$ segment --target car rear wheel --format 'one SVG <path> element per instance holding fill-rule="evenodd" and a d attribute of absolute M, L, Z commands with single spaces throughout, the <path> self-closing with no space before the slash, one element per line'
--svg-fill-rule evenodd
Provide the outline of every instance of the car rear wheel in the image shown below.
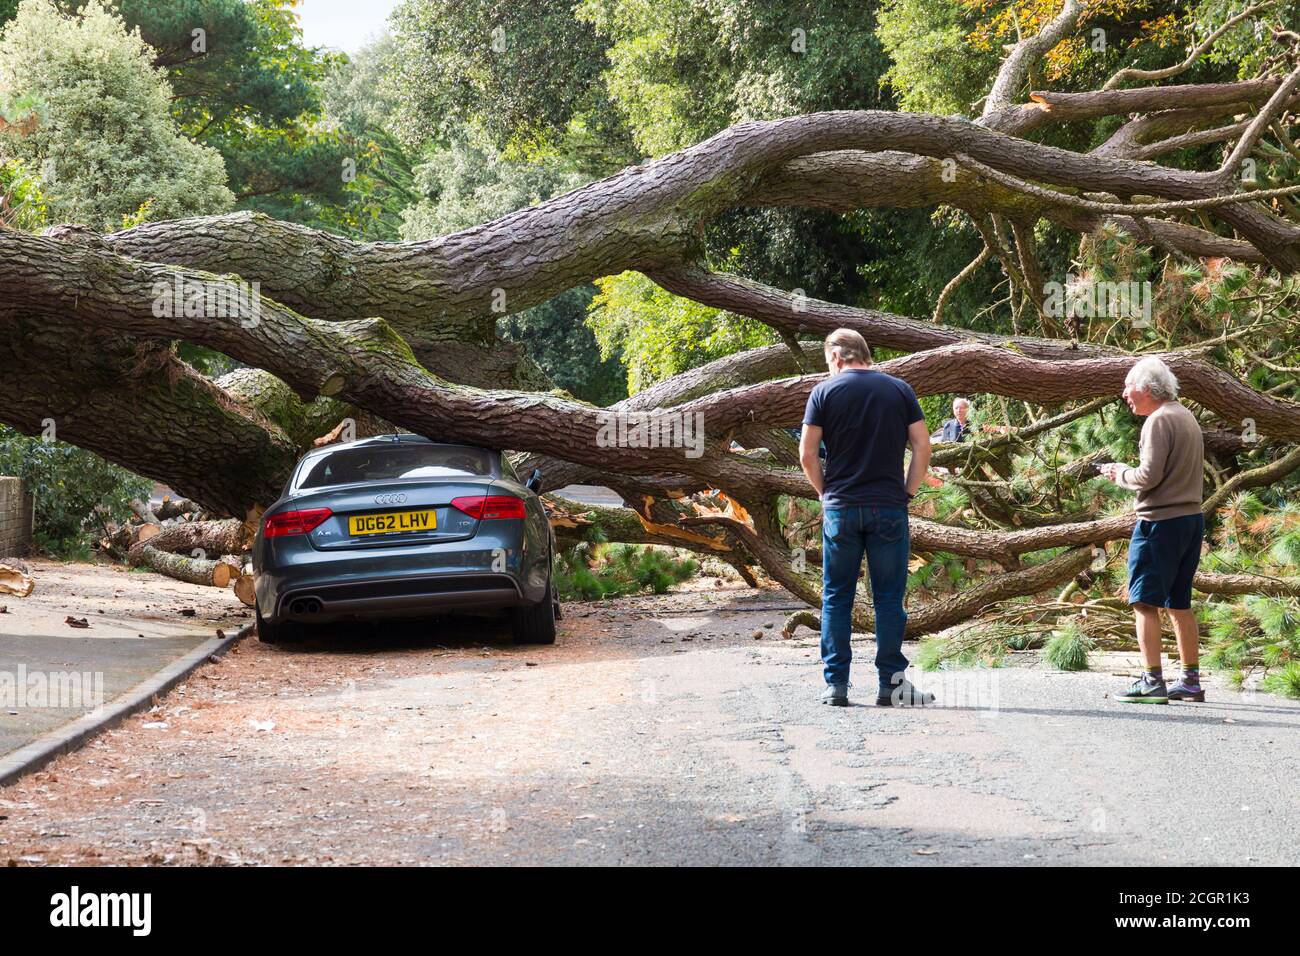
<path fill-rule="evenodd" d="M 300 625 L 293 622 L 270 623 L 263 618 L 259 608 L 255 608 L 258 638 L 260 642 L 270 644 L 295 643 L 300 642 L 303 638 Z"/>
<path fill-rule="evenodd" d="M 536 604 L 515 608 L 512 612 L 512 631 L 514 642 L 518 644 L 554 644 L 556 639 L 557 600 L 552 577 L 548 576 L 547 597 Z"/>

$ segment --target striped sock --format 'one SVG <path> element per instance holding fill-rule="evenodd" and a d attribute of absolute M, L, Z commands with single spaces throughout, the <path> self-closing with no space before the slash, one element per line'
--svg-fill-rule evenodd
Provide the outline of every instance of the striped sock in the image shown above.
<path fill-rule="evenodd" d="M 1198 667 L 1184 667 L 1182 680 L 1186 684 L 1194 686 L 1199 686 L 1200 680 Z"/>
<path fill-rule="evenodd" d="M 1163 673 L 1161 665 L 1154 667 L 1146 667 L 1144 673 L 1148 681 L 1153 683 L 1163 681 Z"/>

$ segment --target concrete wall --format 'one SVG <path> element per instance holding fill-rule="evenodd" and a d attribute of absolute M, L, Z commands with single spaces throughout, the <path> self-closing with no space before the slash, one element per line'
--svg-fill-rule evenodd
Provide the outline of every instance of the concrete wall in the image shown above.
<path fill-rule="evenodd" d="M 29 550 L 32 532 L 32 517 L 33 503 L 31 498 L 26 492 L 20 479 L 15 477 L 0 477 L 0 557 L 15 555 L 25 555 Z"/>

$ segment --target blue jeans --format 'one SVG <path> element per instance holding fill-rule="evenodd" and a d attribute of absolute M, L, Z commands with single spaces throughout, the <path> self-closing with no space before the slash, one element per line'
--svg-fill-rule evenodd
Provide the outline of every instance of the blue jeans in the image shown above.
<path fill-rule="evenodd" d="M 827 684 L 848 683 L 851 659 L 851 612 L 864 552 L 866 556 L 876 619 L 876 665 L 881 689 L 892 690 L 909 665 L 901 649 L 907 616 L 904 607 L 910 549 L 907 509 L 898 507 L 857 506 L 825 509 L 823 513 L 823 611 L 821 621 L 821 651 Z"/>

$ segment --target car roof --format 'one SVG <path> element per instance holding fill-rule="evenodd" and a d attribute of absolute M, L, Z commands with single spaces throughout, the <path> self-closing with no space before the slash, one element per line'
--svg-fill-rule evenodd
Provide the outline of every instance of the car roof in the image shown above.
<path fill-rule="evenodd" d="M 382 435 L 372 436 L 350 442 L 334 443 L 313 449 L 303 457 L 343 450 L 359 448 L 391 446 L 397 444 L 416 444 L 433 445 L 450 448 L 463 448 L 491 452 L 500 454 L 498 450 L 475 445 L 452 443 L 436 442 L 422 435 L 407 433 L 392 433 Z"/>

